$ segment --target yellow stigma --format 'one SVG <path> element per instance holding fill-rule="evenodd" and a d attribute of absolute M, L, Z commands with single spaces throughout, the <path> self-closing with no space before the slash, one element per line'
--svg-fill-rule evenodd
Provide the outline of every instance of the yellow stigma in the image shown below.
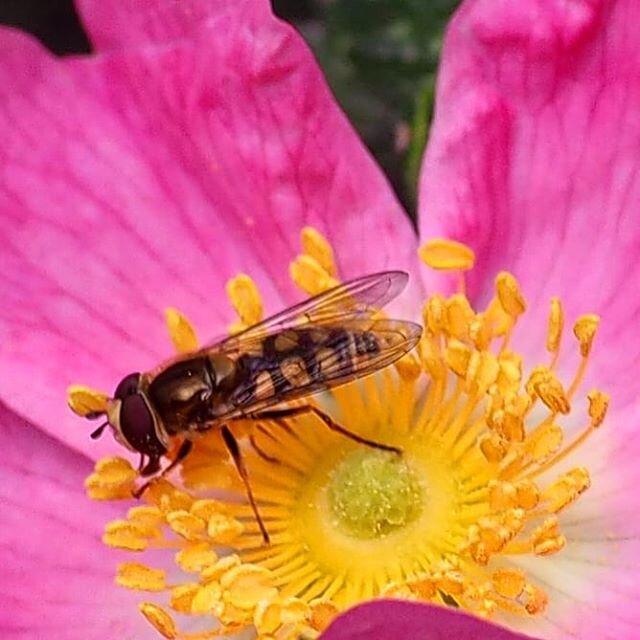
<path fill-rule="evenodd" d="M 328 488 L 328 500 L 337 527 L 341 527 L 348 535 L 362 539 L 380 538 L 402 528 L 415 519 L 422 509 L 423 495 L 414 473 L 402 457 L 392 453 L 378 450 L 359 449 L 350 454 L 336 466 L 332 473 Z"/>
<path fill-rule="evenodd" d="M 139 610 L 161 637 L 177 640 L 202 640 L 249 629 L 261 640 L 317 637 L 339 612 L 358 602 L 381 596 L 438 603 L 517 626 L 518 620 L 542 614 L 551 596 L 524 569 L 535 563 L 549 563 L 571 543 L 563 533 L 564 512 L 585 494 L 592 482 L 587 467 L 571 463 L 572 454 L 605 422 L 609 396 L 601 390 L 580 391 L 599 325 L 599 317 L 585 314 L 574 321 L 572 346 L 564 335 L 565 317 L 560 299 L 551 299 L 545 338 L 538 347 L 541 358 L 526 363 L 514 344 L 514 328 L 528 309 L 517 279 L 508 272 L 497 273 L 493 295 L 485 308 L 477 308 L 465 294 L 464 274 L 476 262 L 473 251 L 460 243 L 440 239 L 426 243 L 419 253 L 429 267 L 459 273 L 459 291 L 450 297 L 434 294 L 424 301 L 422 317 L 425 331 L 416 351 L 380 373 L 309 399 L 345 428 L 365 438 L 400 448 L 400 455 L 359 444 L 327 428 L 313 414 L 277 421 L 239 422 L 230 426 L 240 441 L 253 491 L 272 543 L 266 546 L 219 432 L 214 430 L 201 437 L 174 477 L 156 480 L 144 494 L 144 501 L 105 527 L 104 544 L 139 556 L 118 566 L 116 583 L 149 594 Z M 301 235 L 302 251 L 291 264 L 290 275 L 301 290 L 314 295 L 339 283 L 339 271 L 331 246 L 317 230 L 305 228 Z M 93 499 L 114 500 L 129 497 L 138 473 L 122 458 L 100 460 L 85 486 Z M 238 318 L 232 333 L 261 320 L 263 305 L 257 286 L 247 275 L 232 278 L 227 291 Z M 193 347 L 196 333 L 183 315 L 171 310 L 166 316 L 171 337 L 178 352 Z M 102 407 L 103 397 L 82 387 L 72 387 L 69 402 L 75 412 L 85 415 Z M 556 367 L 562 349 L 574 349 L 580 358 L 575 373 L 567 379 Z M 208 631 L 183 633 L 173 614 L 201 617 Z M 141 561 L 153 550 L 154 565 Z"/>

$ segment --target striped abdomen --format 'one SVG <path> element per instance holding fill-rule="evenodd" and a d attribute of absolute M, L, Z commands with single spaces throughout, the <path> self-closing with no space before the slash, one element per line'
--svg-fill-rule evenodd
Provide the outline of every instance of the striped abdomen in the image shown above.
<path fill-rule="evenodd" d="M 277 397 L 283 401 L 308 393 L 312 393 L 329 386 L 330 381 L 348 379 L 357 374 L 371 357 L 380 351 L 379 339 L 369 331 L 350 331 L 340 328 L 316 327 L 307 329 L 292 329 L 266 337 L 262 343 L 260 353 L 246 353 L 240 356 L 237 362 L 238 369 L 237 388 L 231 393 L 230 402 L 237 407 L 248 406 Z"/>

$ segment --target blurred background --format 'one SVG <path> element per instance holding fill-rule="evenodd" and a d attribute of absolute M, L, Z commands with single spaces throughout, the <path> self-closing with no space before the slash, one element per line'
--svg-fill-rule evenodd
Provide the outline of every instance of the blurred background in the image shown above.
<path fill-rule="evenodd" d="M 413 217 L 415 210 L 417 172 L 422 151 L 427 139 L 433 99 L 435 77 L 444 27 L 460 0 L 273 0 L 275 12 L 298 28 L 314 51 L 338 100 L 367 145 L 385 171 L 398 196 Z M 92 48 L 75 13 L 72 0 L 0 0 L 0 23 L 12 25 L 33 33 L 55 54 L 89 53 Z"/>

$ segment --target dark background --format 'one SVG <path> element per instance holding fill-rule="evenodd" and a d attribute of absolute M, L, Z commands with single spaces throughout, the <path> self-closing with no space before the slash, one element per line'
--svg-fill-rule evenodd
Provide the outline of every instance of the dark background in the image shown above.
<path fill-rule="evenodd" d="M 435 74 L 444 26 L 459 0 L 274 0 L 274 9 L 279 16 L 296 25 L 313 48 L 338 100 L 385 171 L 402 202 L 413 217 L 415 209 L 416 185 L 419 163 L 427 136 L 432 106 Z M 56 54 L 87 53 L 92 49 L 75 13 L 72 0 L 0 0 L 0 23 L 13 25 L 31 32 Z"/>

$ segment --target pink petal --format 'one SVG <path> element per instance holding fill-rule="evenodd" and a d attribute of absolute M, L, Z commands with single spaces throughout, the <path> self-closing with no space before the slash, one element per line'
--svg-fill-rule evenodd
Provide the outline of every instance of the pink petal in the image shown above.
<path fill-rule="evenodd" d="M 486 299 L 498 269 L 512 270 L 521 281 L 532 309 L 521 331 L 529 345 L 543 345 L 549 297 L 561 295 L 571 322 L 578 313 L 595 312 L 603 315 L 603 329 L 596 355 L 603 380 L 620 382 L 615 402 L 623 404 L 636 396 L 632 376 L 622 374 L 639 366 L 640 342 L 633 323 L 640 289 L 638 250 L 640 235 L 637 213 L 640 202 L 640 174 L 637 170 L 637 148 L 640 141 L 640 120 L 635 116 L 640 100 L 640 61 L 632 25 L 640 15 L 640 4 L 626 0 L 612 4 L 595 0 L 575 2 L 529 0 L 516 6 L 506 1 L 479 0 L 465 4 L 454 20 L 447 38 L 439 86 L 437 114 L 421 179 L 421 236 L 448 235 L 468 243 L 478 252 L 478 266 L 469 280 L 473 296 Z"/>
<path fill-rule="evenodd" d="M 67 384 L 79 382 L 111 391 L 123 374 L 153 366 L 171 353 L 162 318 L 162 308 L 176 306 L 192 317 L 205 340 L 223 332 L 232 316 L 223 288 L 227 279 L 241 270 L 257 277 L 270 312 L 299 296 L 288 280 L 288 264 L 299 250 L 299 232 L 305 224 L 314 225 L 329 236 L 337 250 L 342 274 L 347 277 L 386 268 L 415 270 L 415 238 L 390 189 L 334 102 L 307 48 L 293 30 L 272 18 L 257 4 L 247 3 L 203 25 L 193 39 L 85 59 L 54 60 L 32 41 L 11 31 L 2 32 L 0 40 L 0 78 L 3 182 L 0 191 L 3 251 L 0 255 L 0 293 L 4 303 L 0 321 L 0 376 L 4 382 L 0 396 L 8 405 L 60 439 L 95 456 L 113 447 L 107 438 L 97 446 L 86 439 L 86 428 L 64 405 Z"/>
<path fill-rule="evenodd" d="M 229 10 L 231 3 L 220 0 L 181 0 L 177 2 L 170 0 L 146 0 L 142 3 L 138 0 L 76 0 L 77 8 L 96 48 L 100 50 L 146 46 L 189 37 L 205 21 Z M 269 3 L 263 0 L 237 0 L 234 4 L 237 11 L 239 5 L 253 5 L 257 11 L 269 12 Z"/>
<path fill-rule="evenodd" d="M 390 600 L 380 600 L 358 606 L 337 618 L 321 636 L 321 640 L 396 640 L 403 638 L 410 640 L 524 640 L 528 637 L 508 630 L 477 618 L 461 611 L 457 611 L 438 606 Z"/>
<path fill-rule="evenodd" d="M 640 4 L 629 0 L 609 3 L 596 0 L 573 2 L 528 0 L 514 4 L 504 0 L 477 0 L 464 3 L 448 32 L 439 83 L 437 113 L 421 178 L 421 236 L 448 236 L 470 244 L 478 253 L 478 265 L 467 282 L 474 299 L 485 302 L 492 294 L 493 278 L 503 268 L 519 277 L 530 307 L 516 334 L 516 347 L 527 355 L 530 366 L 550 360 L 543 348 L 549 297 L 560 295 L 566 308 L 568 329 L 563 352 L 577 353 L 570 326 L 579 313 L 594 312 L 602 315 L 602 328 L 596 340 L 585 391 L 594 385 L 612 393 L 611 412 L 604 426 L 566 465 L 587 465 L 592 477 L 592 489 L 564 515 L 569 543 L 565 551 L 547 563 L 534 558 L 527 566 L 552 599 L 546 621 L 531 627 L 546 637 L 633 637 L 640 618 L 635 604 L 640 594 L 637 579 L 639 549 L 637 460 L 640 455 L 638 385 L 640 370 L 640 336 L 636 324 L 640 285 L 640 177 L 637 151 L 640 144 L 640 56 L 636 44 L 635 26 L 640 18 Z M 584 400 L 571 418 L 561 421 L 573 436 L 583 424 Z M 426 282 L 429 288 L 451 287 L 447 280 L 427 273 Z M 568 374 L 570 357 L 563 358 L 559 372 Z"/>
<path fill-rule="evenodd" d="M 65 448 L 0 405 L 0 431 L 3 443 L 3 456 L 0 468 L 0 503 L 2 507 L 0 530 L 0 565 L 3 571 L 0 586 L 0 637 L 15 640 L 40 640 L 45 637 L 60 640 L 103 640 L 110 638 L 154 639 L 158 636 L 137 611 L 136 605 L 143 597 L 115 586 L 113 582 L 116 560 L 123 560 L 122 554 L 106 548 L 100 540 L 104 522 L 122 515 L 121 506 L 92 503 L 83 493 L 83 481 L 92 468 L 88 459 Z"/>

